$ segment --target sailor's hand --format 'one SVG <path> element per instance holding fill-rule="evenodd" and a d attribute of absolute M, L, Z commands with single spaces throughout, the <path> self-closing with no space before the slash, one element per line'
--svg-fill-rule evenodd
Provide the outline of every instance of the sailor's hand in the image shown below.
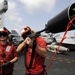
<path fill-rule="evenodd" d="M 11 65 L 11 62 L 7 62 L 3 64 L 2 67 L 4 69 L 5 69 Z"/>
<path fill-rule="evenodd" d="M 28 46 L 32 46 L 32 39 L 31 39 L 28 37 L 24 40 L 25 42 Z"/>

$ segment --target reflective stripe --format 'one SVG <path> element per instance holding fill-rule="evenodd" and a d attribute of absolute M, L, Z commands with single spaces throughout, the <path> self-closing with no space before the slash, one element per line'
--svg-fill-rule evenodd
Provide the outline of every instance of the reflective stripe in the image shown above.
<path fill-rule="evenodd" d="M 9 53 L 11 46 L 7 46 L 6 49 L 7 53 L 8 51 Z"/>

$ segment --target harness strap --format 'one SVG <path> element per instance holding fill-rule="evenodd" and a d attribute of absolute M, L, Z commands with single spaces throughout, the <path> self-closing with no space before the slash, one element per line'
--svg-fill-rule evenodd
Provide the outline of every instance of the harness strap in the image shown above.
<path fill-rule="evenodd" d="M 47 75 L 47 72 L 45 68 L 46 68 L 46 65 L 43 66 L 44 71 L 44 75 Z"/>
<path fill-rule="evenodd" d="M 27 44 L 25 55 L 25 64 L 27 69 L 30 69 L 32 66 L 33 61 L 35 53 L 36 43 L 36 39 L 34 39 L 33 42 L 32 53 L 29 66 L 26 65 L 26 54 L 28 50 L 28 46 Z"/>

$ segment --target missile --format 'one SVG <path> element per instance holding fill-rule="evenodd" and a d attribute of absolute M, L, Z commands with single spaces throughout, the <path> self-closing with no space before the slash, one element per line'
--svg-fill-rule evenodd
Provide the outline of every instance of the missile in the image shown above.
<path fill-rule="evenodd" d="M 48 51 L 52 52 L 56 52 L 56 50 L 57 48 L 58 50 L 58 54 L 59 53 L 64 52 L 68 52 L 69 50 L 69 49 L 63 46 L 61 46 L 58 48 L 58 45 L 52 44 L 51 45 L 47 45 L 47 47 Z"/>

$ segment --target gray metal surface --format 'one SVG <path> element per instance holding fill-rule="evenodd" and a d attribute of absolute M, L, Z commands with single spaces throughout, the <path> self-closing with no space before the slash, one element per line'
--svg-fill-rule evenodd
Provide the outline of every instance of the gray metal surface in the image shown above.
<path fill-rule="evenodd" d="M 47 72 L 48 74 L 49 75 L 75 75 L 75 51 L 70 51 L 70 52 L 63 54 L 57 54 L 55 59 L 52 64 L 49 68 Z M 14 75 L 25 75 L 24 66 L 24 57 L 23 53 L 19 55 L 19 59 L 18 62 L 15 63 L 14 70 Z M 53 53 L 48 52 L 45 63 L 47 69 L 50 62 L 50 60 L 51 60 L 53 55 L 55 54 Z"/>

